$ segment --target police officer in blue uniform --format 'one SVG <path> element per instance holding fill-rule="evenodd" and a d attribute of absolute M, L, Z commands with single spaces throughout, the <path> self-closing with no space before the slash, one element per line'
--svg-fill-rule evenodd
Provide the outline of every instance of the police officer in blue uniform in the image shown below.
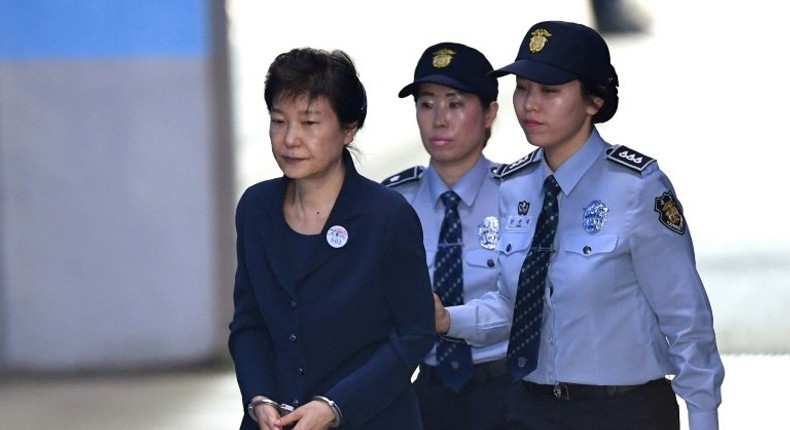
<path fill-rule="evenodd" d="M 417 64 L 413 81 L 400 91 L 399 97 L 414 96 L 417 122 L 424 147 L 430 156 L 429 167 L 416 166 L 388 178 L 382 183 L 404 195 L 416 210 L 421 221 L 429 269 L 434 281 L 437 322 L 437 345 L 428 355 L 421 366 L 415 385 L 426 430 L 504 429 L 504 408 L 509 380 L 504 359 L 507 347 L 508 321 L 498 326 L 499 340 L 491 343 L 488 337 L 496 334 L 487 331 L 481 336 L 478 328 L 482 324 L 472 308 L 463 304 L 496 290 L 498 272 L 496 247 L 499 239 L 498 208 L 498 180 L 493 177 L 492 170 L 498 166 L 483 155 L 497 112 L 498 80 L 488 75 L 493 67 L 481 52 L 464 44 L 446 42 L 431 46 L 424 51 Z M 437 281 L 450 275 L 442 275 L 442 247 L 459 246 L 460 269 L 456 274 L 462 293 L 453 304 L 448 296 L 442 297 Z M 442 197 L 449 192 L 455 192 L 462 236 L 457 244 L 449 244 L 440 236 L 447 209 Z M 462 350 L 463 359 L 443 358 L 442 341 Z"/>
<path fill-rule="evenodd" d="M 533 25 L 526 34 L 514 62 L 492 73 L 496 76 L 515 74 L 514 109 L 529 143 L 539 148 L 515 163 L 501 167 L 501 236 L 498 246 L 503 298 L 510 306 L 484 308 L 491 312 L 514 312 L 509 354 L 516 380 L 509 417 L 511 429 L 624 429 L 679 429 L 677 395 L 686 402 L 690 430 L 717 429 L 723 370 L 713 328 L 711 307 L 696 267 L 690 231 L 673 185 L 654 159 L 625 146 L 613 145 L 604 140 L 594 125 L 611 119 L 618 107 L 618 79 L 605 41 L 595 30 L 577 23 L 550 21 Z M 541 281 L 529 280 L 541 252 L 549 256 Z M 527 337 L 529 321 L 521 321 L 531 305 L 537 312 L 537 330 Z M 538 293 L 528 298 L 526 292 L 529 285 L 539 285 Z M 536 361 L 531 364 L 528 346 L 533 343 Z"/>

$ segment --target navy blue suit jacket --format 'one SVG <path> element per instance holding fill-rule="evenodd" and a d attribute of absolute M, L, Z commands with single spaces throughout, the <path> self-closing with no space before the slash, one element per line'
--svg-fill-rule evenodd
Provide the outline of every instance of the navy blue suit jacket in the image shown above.
<path fill-rule="evenodd" d="M 344 151 L 345 179 L 338 197 L 321 234 L 321 247 L 305 250 L 299 274 L 280 247 L 288 227 L 283 217 L 283 201 L 289 178 L 280 178 L 262 182 L 247 189 L 239 201 L 236 216 L 238 265 L 235 279 L 234 300 L 235 311 L 230 327 L 229 347 L 234 363 L 244 405 L 255 395 L 264 395 L 276 401 L 299 405 L 309 402 L 313 395 L 323 395 L 335 401 L 343 413 L 345 429 L 421 429 L 419 411 L 410 381 L 411 376 L 434 342 L 434 309 L 420 223 L 416 213 L 401 195 L 359 175 L 348 152 Z M 344 246 L 336 249 L 323 239 L 331 226 L 342 226 L 348 231 L 348 239 Z M 245 413 L 241 429 L 259 428 Z"/>

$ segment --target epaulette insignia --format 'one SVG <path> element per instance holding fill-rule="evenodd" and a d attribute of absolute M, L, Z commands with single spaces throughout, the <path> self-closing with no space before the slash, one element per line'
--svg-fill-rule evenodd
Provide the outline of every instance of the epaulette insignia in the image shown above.
<path fill-rule="evenodd" d="M 515 172 L 536 161 L 537 161 L 536 155 L 538 150 L 536 150 L 516 161 L 512 163 L 508 164 L 504 164 L 500 166 L 492 172 L 495 178 L 502 178 Z"/>
<path fill-rule="evenodd" d="M 422 166 L 415 166 L 405 170 L 397 174 L 393 175 L 382 181 L 382 184 L 388 187 L 391 187 L 410 182 L 418 180 L 424 175 L 425 168 Z"/>
<path fill-rule="evenodd" d="M 644 155 L 636 151 L 625 146 L 621 146 L 609 149 L 607 152 L 607 159 L 614 162 L 622 165 L 638 172 L 642 172 L 647 166 L 655 161 L 655 159 Z"/>

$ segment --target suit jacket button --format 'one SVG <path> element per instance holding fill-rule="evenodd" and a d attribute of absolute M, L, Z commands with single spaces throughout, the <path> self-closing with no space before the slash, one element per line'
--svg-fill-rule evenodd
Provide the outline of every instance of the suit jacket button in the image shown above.
<path fill-rule="evenodd" d="M 295 343 L 297 339 L 297 336 L 294 334 L 290 334 L 289 336 L 289 340 L 293 343 Z"/>

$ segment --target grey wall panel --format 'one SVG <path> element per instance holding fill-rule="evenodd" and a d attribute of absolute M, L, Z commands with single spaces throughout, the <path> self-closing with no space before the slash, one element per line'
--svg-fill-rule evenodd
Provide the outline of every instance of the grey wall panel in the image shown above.
<path fill-rule="evenodd" d="M 213 95 L 206 58 L 129 60 L 96 62 L 20 62 L 0 64 L 0 280 L 5 366 L 10 369 L 69 369 L 170 364 L 202 360 L 215 355 L 225 333 L 221 329 L 218 303 L 219 260 L 228 261 L 217 247 L 220 222 L 216 177 Z"/>

